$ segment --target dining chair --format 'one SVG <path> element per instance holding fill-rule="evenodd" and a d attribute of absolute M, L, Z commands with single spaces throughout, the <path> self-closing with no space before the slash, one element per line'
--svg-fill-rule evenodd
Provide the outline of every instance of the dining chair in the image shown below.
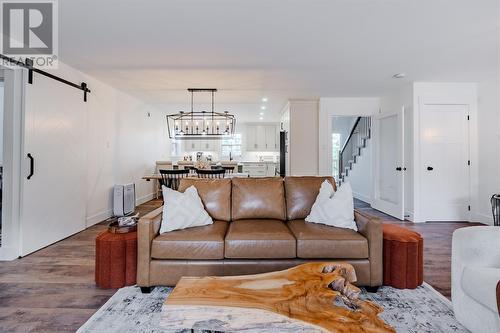
<path fill-rule="evenodd" d="M 157 161 L 155 162 L 156 166 L 155 173 L 158 174 L 160 169 L 165 170 L 172 170 L 173 168 L 173 162 L 171 161 Z M 162 191 L 161 182 L 159 179 L 155 181 L 156 192 L 155 196 L 157 200 Z"/>
<path fill-rule="evenodd" d="M 214 170 L 218 170 L 222 169 L 226 171 L 226 175 L 228 173 L 233 173 L 236 166 L 223 166 L 218 165 L 220 166 L 211 166 L 211 169 Z"/>
<path fill-rule="evenodd" d="M 161 177 L 160 183 L 165 186 L 174 190 L 177 190 L 179 186 L 180 180 L 189 176 L 190 169 L 165 170 L 161 170 L 163 169 L 159 170 Z"/>
<path fill-rule="evenodd" d="M 211 170 L 203 169 L 197 169 L 196 171 L 198 178 L 224 178 L 224 176 L 226 172 L 226 170 L 222 168 L 219 168 L 215 169 L 209 169 Z"/>

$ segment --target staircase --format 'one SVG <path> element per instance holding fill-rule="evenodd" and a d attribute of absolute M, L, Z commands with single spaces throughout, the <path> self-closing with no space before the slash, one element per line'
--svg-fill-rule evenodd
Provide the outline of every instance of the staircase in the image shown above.
<path fill-rule="evenodd" d="M 339 174 L 337 182 L 339 186 L 344 182 L 346 176 L 347 177 L 361 155 L 362 148 L 366 147 L 367 142 L 371 137 L 371 117 L 358 117 L 346 141 L 342 147 L 339 154 Z"/>

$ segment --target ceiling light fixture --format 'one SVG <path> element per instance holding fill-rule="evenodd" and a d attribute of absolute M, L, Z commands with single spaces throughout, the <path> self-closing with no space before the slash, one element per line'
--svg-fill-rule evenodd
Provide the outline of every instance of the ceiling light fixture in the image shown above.
<path fill-rule="evenodd" d="M 167 116 L 167 125 L 170 139 L 194 139 L 202 136 L 207 139 L 220 139 L 225 136 L 234 134 L 236 121 L 235 116 L 226 111 L 222 113 L 215 111 L 214 96 L 218 89 L 212 88 L 189 88 L 188 90 L 191 94 L 191 111 L 186 113 L 182 111 Z M 211 111 L 194 111 L 194 93 L 207 92 L 211 93 Z"/>
<path fill-rule="evenodd" d="M 404 73 L 397 73 L 392 76 L 392 77 L 396 79 L 398 79 L 405 78 L 406 76 L 406 74 Z"/>
<path fill-rule="evenodd" d="M 259 120 L 263 120 L 264 118 L 263 117 L 259 117 Z"/>
<path fill-rule="evenodd" d="M 268 98 L 267 97 L 263 97 L 262 99 L 262 103 L 263 101 L 264 103 L 268 101 Z"/>
<path fill-rule="evenodd" d="M 261 109 L 264 110 L 266 109 L 266 106 L 262 105 L 264 106 L 261 106 Z"/>
<path fill-rule="evenodd" d="M 264 112 L 260 112 L 259 115 L 262 116 L 264 115 Z"/>

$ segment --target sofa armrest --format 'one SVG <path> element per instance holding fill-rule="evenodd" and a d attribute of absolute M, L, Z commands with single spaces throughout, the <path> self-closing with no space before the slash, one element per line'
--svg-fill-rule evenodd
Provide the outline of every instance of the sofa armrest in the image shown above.
<path fill-rule="evenodd" d="M 381 286 L 383 282 L 383 234 L 382 225 L 379 219 L 367 215 L 355 209 L 354 212 L 355 221 L 358 228 L 358 232 L 362 234 L 368 241 L 370 266 L 370 276 L 371 286 Z"/>
<path fill-rule="evenodd" d="M 163 207 L 161 207 L 140 218 L 138 225 L 138 245 L 137 268 L 137 285 L 143 287 L 150 287 L 150 272 L 151 250 L 151 245 L 154 238 L 158 235 L 162 218 Z"/>

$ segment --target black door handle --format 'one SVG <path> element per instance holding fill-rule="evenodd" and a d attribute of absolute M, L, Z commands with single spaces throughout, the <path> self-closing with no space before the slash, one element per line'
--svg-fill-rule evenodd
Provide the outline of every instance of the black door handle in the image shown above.
<path fill-rule="evenodd" d="M 30 160 L 30 172 L 28 176 L 27 177 L 28 180 L 31 179 L 31 178 L 34 174 L 34 159 L 32 155 L 30 154 L 32 153 L 28 153 L 27 156 Z"/>
<path fill-rule="evenodd" d="M 427 168 L 428 171 L 432 171 L 433 169 L 433 167 L 429 166 Z"/>
<path fill-rule="evenodd" d="M 402 167 L 396 167 L 396 171 L 402 171 Z"/>

